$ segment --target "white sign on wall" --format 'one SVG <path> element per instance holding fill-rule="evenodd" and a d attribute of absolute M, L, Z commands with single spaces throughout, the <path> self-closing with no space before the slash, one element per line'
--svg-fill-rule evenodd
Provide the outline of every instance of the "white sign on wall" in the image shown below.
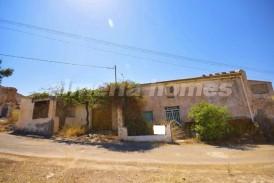
<path fill-rule="evenodd" d="M 165 135 L 165 125 L 153 125 L 153 127 L 154 135 Z"/>

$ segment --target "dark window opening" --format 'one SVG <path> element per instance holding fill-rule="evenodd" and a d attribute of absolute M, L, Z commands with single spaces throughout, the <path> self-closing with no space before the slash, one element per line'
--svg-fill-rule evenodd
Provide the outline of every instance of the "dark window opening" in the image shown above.
<path fill-rule="evenodd" d="M 33 115 L 33 119 L 46 118 L 48 117 L 49 107 L 49 101 L 37 101 L 39 102 L 35 102 L 34 105 Z"/>
<path fill-rule="evenodd" d="M 2 109 L 1 112 L 1 117 L 7 117 L 8 115 L 9 110 L 8 105 L 5 104 Z"/>
<path fill-rule="evenodd" d="M 168 98 L 174 98 L 175 97 L 174 94 L 174 87 L 172 86 L 170 86 L 166 88 L 166 93 Z"/>
<path fill-rule="evenodd" d="M 174 106 L 170 107 L 165 107 L 166 119 L 168 121 L 175 121 L 179 122 L 181 121 L 180 118 L 180 110 L 179 106 Z"/>

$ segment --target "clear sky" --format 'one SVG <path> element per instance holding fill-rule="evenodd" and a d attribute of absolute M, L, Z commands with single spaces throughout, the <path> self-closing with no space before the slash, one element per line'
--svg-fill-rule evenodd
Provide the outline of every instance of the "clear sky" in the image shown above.
<path fill-rule="evenodd" d="M 151 49 L 174 54 L 225 63 L 231 65 L 251 67 L 263 72 L 254 72 L 254 70 L 246 70 L 248 75 L 249 79 L 256 79 L 274 81 L 274 73 L 264 73 L 263 70 L 274 70 L 274 0 L 268 0 L 152 0 L 23 0 L 0 0 L 0 18 L 78 34 L 95 38 L 147 49 Z M 162 80 L 177 79 L 196 76 L 213 72 L 227 71 L 239 68 L 216 65 L 211 65 L 188 60 L 170 58 L 102 45 L 90 40 L 79 40 L 32 29 L 6 24 L 0 21 L 0 53 L 77 63 L 108 66 L 118 65 L 118 80 L 127 79 L 142 83 Z M 15 71 L 13 76 L 4 80 L 3 85 L 16 87 L 22 94 L 29 94 L 42 88 L 47 88 L 59 82 L 72 83 L 72 87 L 93 87 L 107 82 L 114 81 L 114 71 L 105 69 L 96 69 L 46 63 L 28 62 L 17 59 L 0 56 L 3 61 L 2 67 L 12 67 Z"/>

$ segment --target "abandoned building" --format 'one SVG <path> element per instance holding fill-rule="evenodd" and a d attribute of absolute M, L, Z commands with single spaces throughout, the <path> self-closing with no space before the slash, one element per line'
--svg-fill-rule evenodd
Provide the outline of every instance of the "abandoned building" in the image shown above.
<path fill-rule="evenodd" d="M 249 118 L 253 121 L 258 112 L 263 111 L 270 118 L 274 119 L 274 104 L 272 99 L 273 93 L 272 82 L 248 80 L 244 71 L 240 70 L 236 71 L 217 73 L 208 75 L 204 75 L 200 77 L 176 80 L 142 84 L 141 86 L 142 90 L 142 94 L 145 98 L 146 103 L 144 116 L 146 117 L 148 121 L 158 121 L 163 119 L 170 120 L 175 120 L 182 123 L 190 121 L 187 117 L 189 110 L 193 104 L 203 102 L 203 101 L 227 107 L 233 117 L 238 118 Z"/>
<path fill-rule="evenodd" d="M 247 118 L 254 121 L 258 113 L 262 113 L 273 122 L 274 116 L 274 102 L 272 98 L 273 94 L 272 82 L 248 80 L 246 74 L 242 69 L 237 71 L 225 72 L 206 75 L 200 77 L 143 84 L 139 85 L 139 91 L 145 102 L 143 113 L 145 119 L 149 122 L 155 122 L 163 120 L 174 120 L 181 124 L 188 123 L 187 113 L 193 105 L 204 101 L 218 105 L 227 107 L 233 117 L 238 118 Z M 21 102 L 21 113 L 20 118 L 16 125 L 18 129 L 50 135 L 58 131 L 60 120 L 58 116 L 58 108 L 56 104 L 56 100 L 52 98 L 33 100 L 30 98 L 24 98 Z M 91 129 L 102 129 L 99 124 L 104 123 L 105 130 L 111 130 L 119 132 L 119 128 L 123 126 L 123 118 L 121 118 L 122 112 L 117 110 L 113 105 L 98 111 L 94 111 L 90 117 L 91 125 Z M 79 105 L 71 108 L 70 115 L 66 117 L 65 124 L 70 124 L 75 123 L 84 125 L 86 122 L 86 112 L 84 106 Z M 96 113 L 110 113 L 110 116 L 105 115 L 105 118 L 98 117 Z"/>
<path fill-rule="evenodd" d="M 0 118 L 8 118 L 10 115 L 12 110 L 14 109 L 18 109 L 20 104 L 21 99 L 23 96 L 17 93 L 17 89 L 12 87 L 5 87 L 1 86 L 0 89 Z"/>

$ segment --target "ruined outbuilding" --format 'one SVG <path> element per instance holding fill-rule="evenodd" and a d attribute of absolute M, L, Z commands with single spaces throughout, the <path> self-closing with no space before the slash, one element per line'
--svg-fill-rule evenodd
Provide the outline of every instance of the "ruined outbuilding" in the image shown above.
<path fill-rule="evenodd" d="M 12 87 L 7 87 L 1 86 L 0 89 L 0 118 L 9 118 L 11 114 L 12 110 L 19 109 L 20 104 L 21 100 L 22 97 L 23 99 L 23 96 L 17 93 L 17 89 Z"/>

